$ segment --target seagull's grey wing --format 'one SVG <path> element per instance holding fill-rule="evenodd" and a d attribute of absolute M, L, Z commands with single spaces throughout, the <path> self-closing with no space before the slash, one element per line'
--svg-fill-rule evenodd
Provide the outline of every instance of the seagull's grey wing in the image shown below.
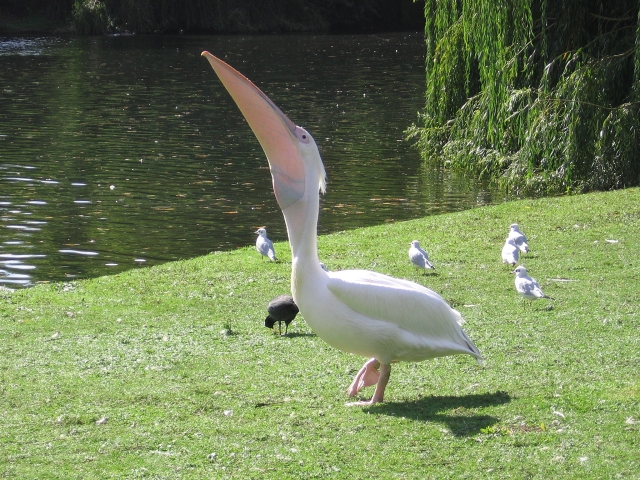
<path fill-rule="evenodd" d="M 524 278 L 520 278 L 516 285 L 517 290 L 525 297 L 534 298 L 543 298 L 544 296 L 536 280 L 530 277 L 526 277 Z"/>
<path fill-rule="evenodd" d="M 267 255 L 270 259 L 275 261 L 276 259 L 276 255 L 275 250 L 273 244 L 270 240 L 267 239 L 268 245 L 267 251 Z"/>
<path fill-rule="evenodd" d="M 426 264 L 426 268 L 434 269 L 434 267 L 429 260 L 427 253 L 424 251 L 423 250 L 425 264 Z"/>
<path fill-rule="evenodd" d="M 539 285 L 536 281 L 534 281 L 534 285 L 532 287 L 532 294 L 539 298 L 545 298 L 546 296 L 541 289 Z"/>
<path fill-rule="evenodd" d="M 519 250 L 525 253 L 529 251 L 529 249 L 526 237 L 521 232 L 517 231 L 513 231 L 509 234 L 509 238 L 513 239 L 515 244 Z"/>
<path fill-rule="evenodd" d="M 273 260 L 276 258 L 275 251 L 273 244 L 270 239 L 260 236 L 256 242 L 256 249 L 263 255 Z"/>
<path fill-rule="evenodd" d="M 427 253 L 423 250 L 419 248 L 412 247 L 409 252 L 410 260 L 416 265 L 422 268 L 433 268 L 433 265 L 429 262 Z"/>
<path fill-rule="evenodd" d="M 264 238 L 260 236 L 259 236 L 256 241 L 256 248 L 259 253 L 266 256 L 268 251 L 269 246 L 267 242 L 265 242 Z"/>
<path fill-rule="evenodd" d="M 420 253 L 415 247 L 411 247 L 408 252 L 410 260 L 416 266 L 424 268 L 424 259 L 422 255 Z"/>

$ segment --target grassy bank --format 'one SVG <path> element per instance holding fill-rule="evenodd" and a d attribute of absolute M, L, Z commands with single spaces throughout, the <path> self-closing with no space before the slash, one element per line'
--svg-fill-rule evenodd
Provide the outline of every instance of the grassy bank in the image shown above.
<path fill-rule="evenodd" d="M 365 268 L 417 281 L 441 293 L 466 319 L 465 329 L 485 356 L 486 365 L 478 366 L 468 355 L 394 366 L 384 403 L 367 408 L 346 408 L 344 390 L 364 359 L 333 350 L 313 334 L 300 317 L 291 325 L 289 337 L 276 337 L 263 327 L 267 300 L 289 290 L 290 256 L 286 243 L 275 244 L 282 263 L 269 264 L 250 248 L 87 281 L 42 285 L 24 291 L 0 292 L 0 478 L 503 478 L 640 478 L 640 261 L 640 189 L 571 197 L 529 200 L 330 235 L 319 239 L 320 256 L 330 269 Z M 518 222 L 529 238 L 532 251 L 522 262 L 554 301 L 543 300 L 524 308 L 507 267 L 500 263 L 501 246 L 511 222 Z M 408 262 L 407 249 L 412 239 L 419 239 L 436 264 L 435 274 L 418 275 Z"/>

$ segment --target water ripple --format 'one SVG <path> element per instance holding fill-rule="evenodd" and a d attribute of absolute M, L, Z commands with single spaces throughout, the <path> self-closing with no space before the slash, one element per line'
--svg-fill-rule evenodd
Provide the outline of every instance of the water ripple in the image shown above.
<path fill-rule="evenodd" d="M 61 40 L 51 37 L 0 37 L 0 56 L 9 56 L 13 55 L 20 56 L 37 56 L 45 54 L 55 45 Z"/>
<path fill-rule="evenodd" d="M 3 261 L 5 262 L 0 262 L 0 264 L 4 265 L 5 267 L 6 268 L 18 270 L 32 270 L 37 268 L 36 266 L 32 265 L 25 264 L 21 262 L 17 261 Z"/>
<path fill-rule="evenodd" d="M 31 232 L 39 231 L 42 229 L 35 227 L 29 227 L 25 225 L 5 225 L 5 228 L 10 229 L 26 231 Z"/>
<path fill-rule="evenodd" d="M 59 252 L 61 253 L 74 255 L 78 255 L 95 256 L 100 254 L 97 252 L 80 250 L 66 249 L 60 249 Z"/>

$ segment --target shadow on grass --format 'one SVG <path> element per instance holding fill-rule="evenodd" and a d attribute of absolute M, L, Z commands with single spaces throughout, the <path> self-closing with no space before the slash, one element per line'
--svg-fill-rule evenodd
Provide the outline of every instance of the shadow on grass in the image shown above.
<path fill-rule="evenodd" d="M 290 332 L 285 335 L 284 334 L 280 337 L 283 338 L 287 338 L 306 337 L 316 337 L 318 336 L 314 333 L 306 333 Z"/>
<path fill-rule="evenodd" d="M 492 426 L 500 420 L 492 416 L 474 414 L 474 409 L 504 404 L 511 401 L 510 395 L 502 390 L 494 393 L 473 394 L 462 396 L 430 396 L 414 401 L 381 403 L 365 409 L 369 413 L 409 418 L 417 421 L 430 422 L 439 422 L 445 424 L 454 436 L 468 436 L 478 434 L 480 430 Z"/>
<path fill-rule="evenodd" d="M 440 273 L 434 270 L 428 269 L 430 270 L 425 270 L 421 272 L 415 272 L 414 278 L 428 278 L 433 277 L 440 276 Z"/>

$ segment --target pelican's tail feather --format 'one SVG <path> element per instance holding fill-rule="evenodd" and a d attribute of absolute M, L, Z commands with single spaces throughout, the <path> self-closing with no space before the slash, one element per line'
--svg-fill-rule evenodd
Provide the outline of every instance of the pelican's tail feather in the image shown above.
<path fill-rule="evenodd" d="M 467 335 L 465 331 L 461 327 L 460 331 L 469 349 L 469 354 L 475 357 L 479 364 L 483 365 L 484 361 L 483 358 L 479 350 Z M 460 327 L 466 322 L 465 321 L 457 310 L 451 309 L 454 313 L 456 317 L 456 321 Z"/>
<path fill-rule="evenodd" d="M 482 365 L 484 362 L 484 360 L 479 350 L 475 345 L 469 338 L 466 333 L 467 332 L 462 331 L 462 333 L 467 344 L 470 350 L 469 354 L 475 357 L 478 363 L 478 364 Z"/>

